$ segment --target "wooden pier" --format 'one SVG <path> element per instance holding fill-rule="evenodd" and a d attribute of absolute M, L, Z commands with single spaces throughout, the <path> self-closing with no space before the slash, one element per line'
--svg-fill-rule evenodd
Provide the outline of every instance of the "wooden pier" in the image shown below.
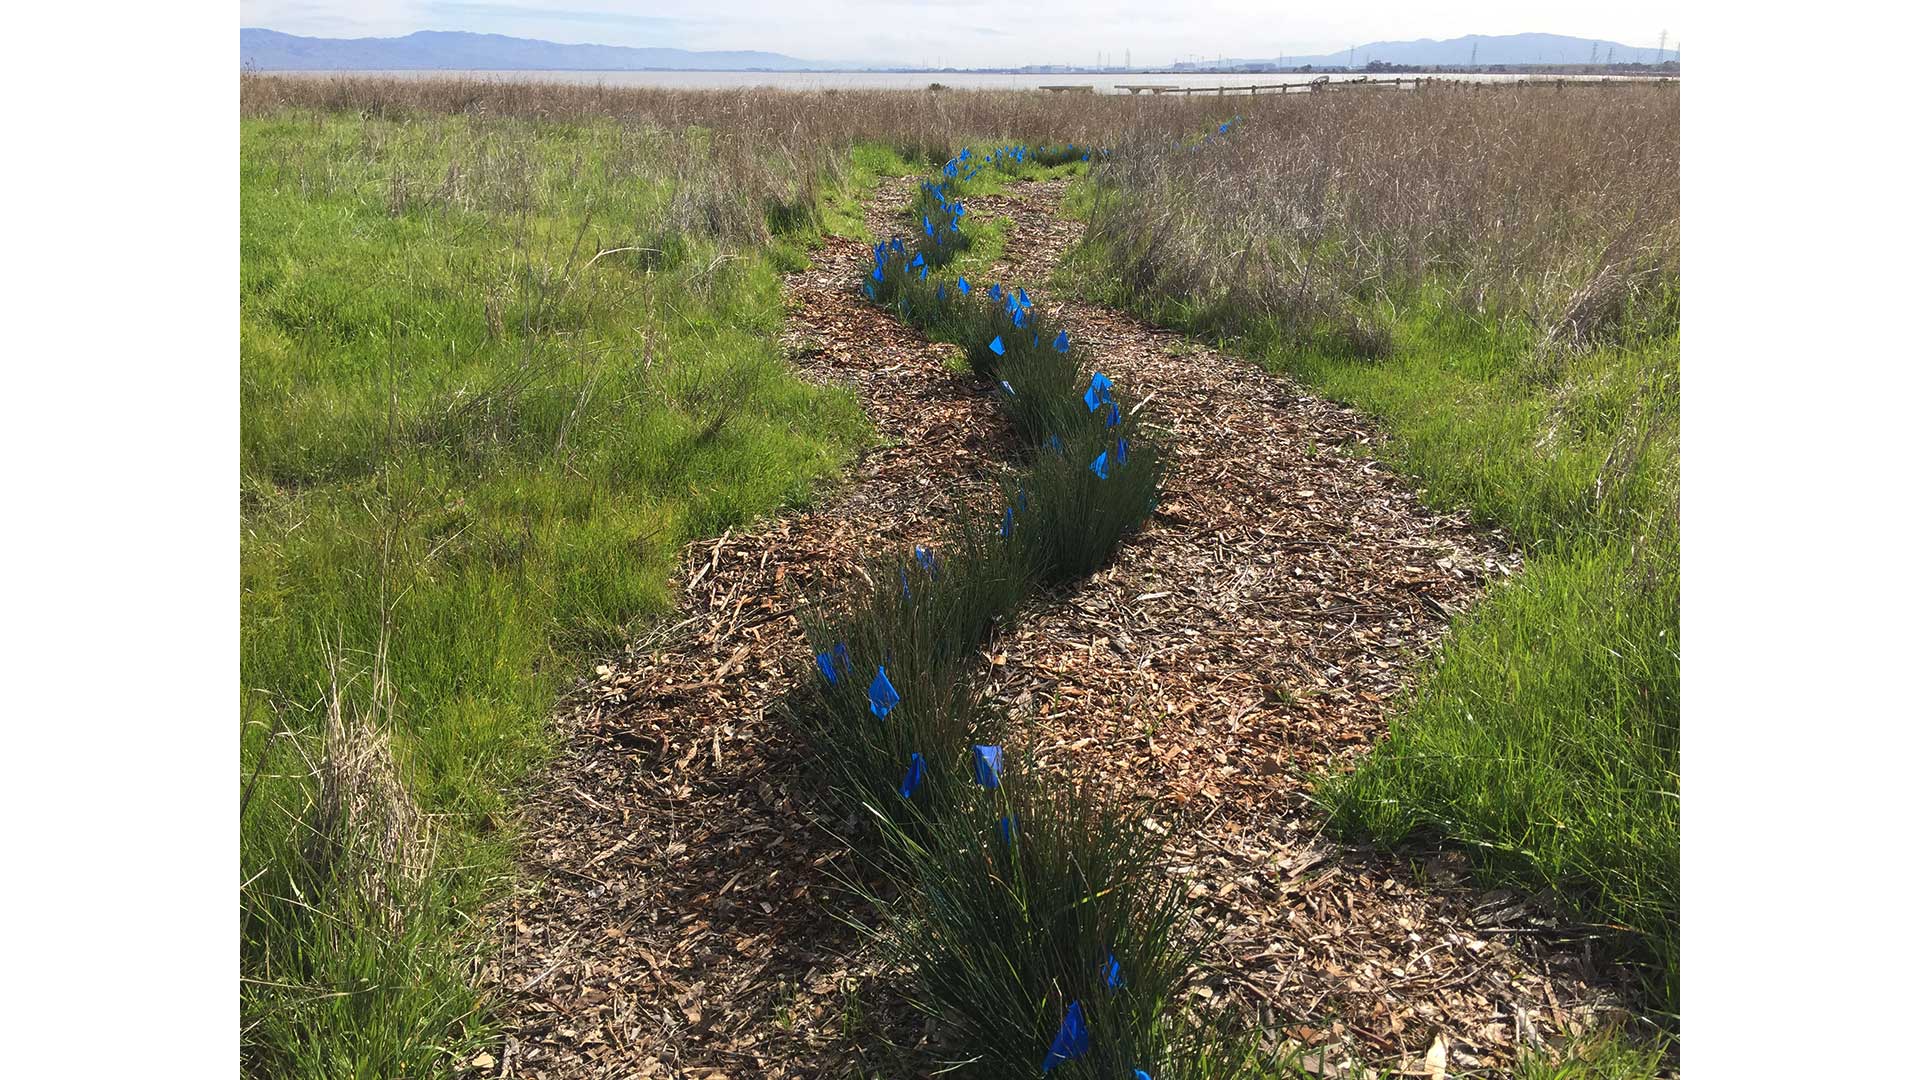
<path fill-rule="evenodd" d="M 1678 83 L 1678 78 L 1668 76 L 1578 79 L 1546 77 L 1533 77 L 1496 81 L 1477 81 L 1439 77 L 1365 77 L 1338 79 L 1323 75 L 1308 82 L 1235 86 L 1187 87 L 1158 84 L 1115 84 L 1115 90 L 1125 90 L 1132 94 L 1213 94 L 1221 96 L 1243 92 L 1254 95 L 1262 91 L 1273 93 L 1295 93 L 1366 87 L 1413 88 L 1438 86 L 1450 89 L 1495 87 L 1519 85 L 1551 85 L 1557 87 L 1610 84 L 1620 82 L 1643 82 Z M 1088 86 L 1059 87 L 1047 86 L 1047 90 L 1091 90 Z"/>

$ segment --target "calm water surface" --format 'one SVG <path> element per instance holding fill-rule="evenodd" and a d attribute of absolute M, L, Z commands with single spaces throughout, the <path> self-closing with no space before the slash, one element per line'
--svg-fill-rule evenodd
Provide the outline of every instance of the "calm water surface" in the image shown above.
<path fill-rule="evenodd" d="M 763 87 L 788 90 L 843 89 L 922 89 L 933 83 L 957 89 L 1034 89 L 1050 85 L 1090 86 L 1099 93 L 1126 93 L 1119 85 L 1161 85 L 1175 87 L 1235 87 L 1309 83 L 1319 74 L 1020 74 L 922 72 L 746 72 L 650 71 L 485 71 L 407 70 L 401 71 L 315 72 L 274 72 L 305 77 L 472 78 L 505 81 L 536 81 L 623 87 L 657 87 L 691 89 Z M 1529 78 L 1634 81 L 1634 76 L 1535 76 L 1492 74 L 1426 76 L 1472 82 L 1511 82 Z M 1331 74 L 1335 81 L 1359 76 Z"/>

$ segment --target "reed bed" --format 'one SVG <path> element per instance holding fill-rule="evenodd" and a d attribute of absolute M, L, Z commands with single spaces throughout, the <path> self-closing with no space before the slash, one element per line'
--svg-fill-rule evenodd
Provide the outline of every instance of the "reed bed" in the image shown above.
<path fill-rule="evenodd" d="M 1088 245 L 1100 250 L 1107 291 L 1198 330 L 1238 335 L 1262 324 L 1282 327 L 1297 344 L 1321 344 L 1369 358 L 1391 351 L 1393 324 L 1406 309 L 1429 304 L 1494 323 L 1515 321 L 1547 340 L 1574 342 L 1604 340 L 1636 310 L 1677 317 L 1679 90 L 1669 86 L 1620 86 L 1593 93 L 1531 89 L 1302 95 L 1256 113 L 1236 136 L 1207 153 L 1168 151 L 1165 133 L 1130 130 L 1099 170 L 1089 210 Z"/>

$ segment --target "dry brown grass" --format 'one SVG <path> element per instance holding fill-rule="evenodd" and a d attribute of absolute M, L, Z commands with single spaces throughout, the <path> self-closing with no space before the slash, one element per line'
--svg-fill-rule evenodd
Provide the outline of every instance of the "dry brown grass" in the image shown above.
<path fill-rule="evenodd" d="M 1584 342 L 1605 331 L 1632 305 L 1678 283 L 1679 97 L 1672 86 L 1622 85 L 1571 91 L 1535 87 L 1302 95 L 1249 115 L 1248 123 L 1195 152 L 1137 140 L 1117 147 L 1101 176 L 1091 235 L 1107 252 L 1119 285 L 1135 303 L 1173 302 L 1230 332 L 1263 320 L 1331 333 L 1364 355 L 1383 347 L 1380 327 L 1430 286 L 1442 288 L 1447 305 L 1480 317 L 1523 319 L 1541 333 Z"/>

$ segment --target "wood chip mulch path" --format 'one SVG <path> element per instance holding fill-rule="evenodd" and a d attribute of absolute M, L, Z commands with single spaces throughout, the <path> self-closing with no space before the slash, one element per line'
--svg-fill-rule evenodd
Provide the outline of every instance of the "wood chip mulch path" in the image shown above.
<path fill-rule="evenodd" d="M 1255 367 L 1101 307 L 1050 297 L 1045 278 L 1079 230 L 1057 212 L 1064 181 L 969 201 L 969 211 L 1013 220 L 999 281 L 1022 284 L 1068 328 L 1076 354 L 1149 404 L 1178 455 L 1154 520 L 1091 580 L 1028 610 L 983 649 L 988 685 L 1047 769 L 1107 773 L 1130 796 L 1149 800 L 1200 918 L 1217 929 L 1202 987 L 1285 1038 L 1317 1044 L 1329 1076 L 1347 1059 L 1418 1069 L 1436 1036 L 1445 1036 L 1453 1075 L 1500 1075 L 1520 1044 L 1562 1037 L 1620 1013 L 1619 973 L 1596 969 L 1575 928 L 1560 925 L 1538 899 L 1474 888 L 1456 855 L 1348 851 L 1325 837 L 1309 796 L 1313 774 L 1348 761 L 1385 735 L 1387 706 L 1429 655 L 1449 619 L 1520 562 L 1497 538 L 1420 505 L 1415 490 L 1369 456 L 1377 434 L 1362 417 Z M 840 919 L 858 913 L 836 883 L 851 870 L 839 823 L 818 821 L 799 743 L 779 722 L 773 706 L 808 661 L 793 613 L 810 596 L 833 595 L 863 554 L 908 551 L 992 485 L 1018 449 L 985 388 L 945 365 L 949 354 L 854 294 L 868 245 L 831 238 L 809 268 L 786 278 L 789 354 L 804 377 L 853 389 L 879 440 L 817 505 L 687 549 L 680 617 L 597 670 L 556 719 L 565 750 L 527 799 L 522 883 L 496 914 L 500 948 L 484 975 L 501 1000 L 510 1035 L 474 1072 L 521 1077 L 816 1077 L 926 1070 L 925 1029 L 898 997 L 904 973 L 888 970 Z M 915 180 L 887 183 L 867 207 L 874 235 L 895 233 Z"/>

